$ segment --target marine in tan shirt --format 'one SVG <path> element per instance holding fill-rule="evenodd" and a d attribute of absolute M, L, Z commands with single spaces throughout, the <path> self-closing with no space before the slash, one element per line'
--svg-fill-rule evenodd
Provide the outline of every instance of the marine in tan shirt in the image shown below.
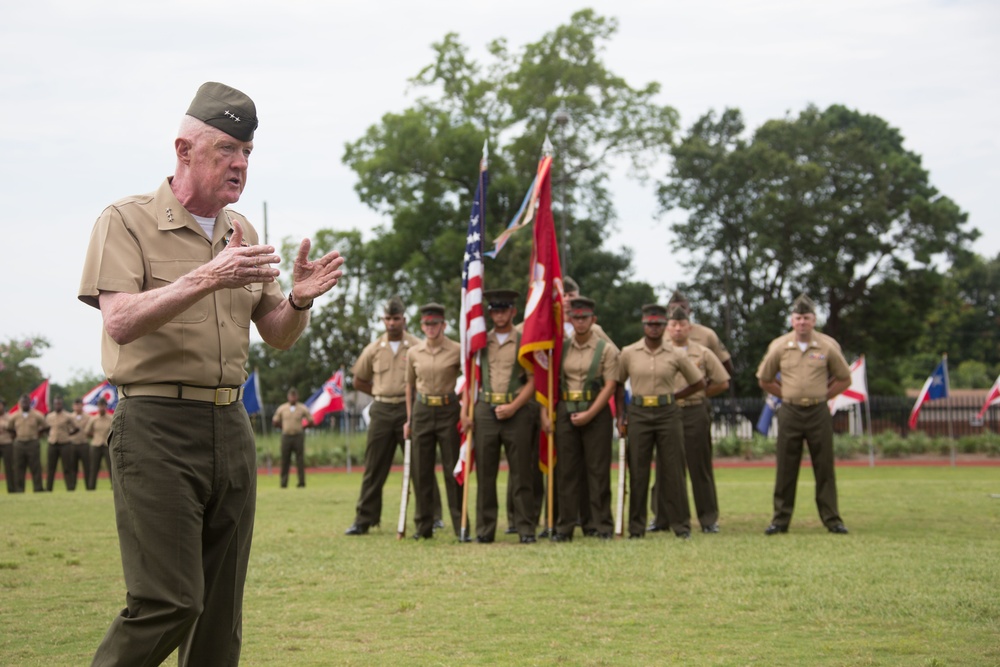
<path fill-rule="evenodd" d="M 103 461 L 110 477 L 111 473 L 111 463 L 108 446 L 108 438 L 111 431 L 113 418 L 107 409 L 108 405 L 107 400 L 103 397 L 98 400 L 98 411 L 90 419 L 86 428 L 86 434 L 90 442 L 90 449 L 89 456 L 90 460 L 89 473 L 86 483 L 87 490 L 95 490 L 101 466 Z"/>
<path fill-rule="evenodd" d="M 0 398 L 0 458 L 2 462 L 6 486 L 8 493 L 12 493 L 16 492 L 13 451 L 13 433 L 12 428 L 9 424 L 10 418 L 7 413 L 5 402 Z"/>
<path fill-rule="evenodd" d="M 24 394 L 19 398 L 18 411 L 11 415 L 8 424 L 8 430 L 13 433 L 13 463 L 15 492 L 24 492 L 26 471 L 31 470 L 33 492 L 45 492 L 40 460 L 40 437 L 49 430 L 45 418 L 41 412 L 31 407 L 31 396 Z"/>
<path fill-rule="evenodd" d="M 307 407 L 300 403 L 297 389 L 291 387 L 286 394 L 287 402 L 277 407 L 271 423 L 281 431 L 280 474 L 280 488 L 287 488 L 292 455 L 295 454 L 298 480 L 298 488 L 305 487 L 304 434 L 305 426 L 314 423 Z"/>
<path fill-rule="evenodd" d="M 679 538 L 690 538 L 690 512 L 686 485 L 682 412 L 676 401 L 691 396 L 704 388 L 704 377 L 684 351 L 673 346 L 664 336 L 667 320 L 666 308 L 658 304 L 648 304 L 642 307 L 644 338 L 623 348 L 619 365 L 618 382 L 630 382 L 632 395 L 628 407 L 620 402 L 618 417 L 619 432 L 627 435 L 630 495 L 628 527 L 630 538 L 643 538 L 647 529 L 646 512 L 651 464 L 655 452 L 657 462 L 655 488 L 656 526 L 663 530 L 670 529 Z"/>
<path fill-rule="evenodd" d="M 404 428 L 404 435 L 412 438 L 412 449 L 416 504 L 414 539 L 425 539 L 433 537 L 434 510 L 433 489 L 436 485 L 434 470 L 436 462 L 436 452 L 440 446 L 440 457 L 453 530 L 460 539 L 471 539 L 462 529 L 462 503 L 461 490 L 452 473 L 459 457 L 460 439 L 458 428 L 460 420 L 460 404 L 455 392 L 456 384 L 462 368 L 460 344 L 444 336 L 445 321 L 443 305 L 430 303 L 421 306 L 421 328 L 426 338 L 409 351 L 407 358 L 406 387 L 407 422 Z"/>
<path fill-rule="evenodd" d="M 715 354 L 723 365 L 726 371 L 732 376 L 734 369 L 730 353 L 714 330 L 709 327 L 697 323 L 691 322 L 691 330 L 687 338 L 707 348 Z M 667 305 L 668 310 L 675 306 L 681 306 L 690 319 L 691 313 L 690 303 L 685 295 L 676 289 Z"/>
<path fill-rule="evenodd" d="M 77 428 L 71 413 L 65 411 L 63 399 L 59 397 L 53 399 L 53 409 L 45 417 L 46 423 L 49 429 L 48 435 L 46 489 L 49 493 L 53 490 L 57 467 L 61 460 L 64 482 L 68 491 L 75 491 L 76 474 L 73 447 L 71 439 Z"/>
<path fill-rule="evenodd" d="M 773 517 L 764 534 L 771 535 L 787 532 L 794 508 L 797 484 L 804 442 L 808 444 L 816 484 L 815 497 L 821 520 L 831 533 L 844 535 L 848 532 L 839 514 L 834 463 L 832 421 L 826 402 L 847 389 L 851 384 L 850 369 L 838 345 L 829 337 L 815 332 L 816 319 L 814 303 L 807 295 L 800 295 L 791 307 L 791 323 L 793 331 L 772 341 L 757 370 L 758 381 L 761 388 L 782 400 L 778 413 L 777 459 Z"/>
<path fill-rule="evenodd" d="M 403 427 L 407 420 L 407 410 L 405 405 L 406 363 L 408 352 L 419 343 L 419 339 L 406 331 L 405 305 L 398 296 L 392 296 L 384 306 L 383 321 L 386 331 L 362 351 L 352 369 L 353 386 L 358 391 L 372 395 L 373 402 L 369 410 L 370 420 L 366 436 L 366 447 L 364 457 L 364 472 L 354 521 L 344 534 L 351 536 L 365 535 L 371 527 L 381 522 L 383 488 L 390 471 L 397 447 L 402 449 L 404 442 Z"/>

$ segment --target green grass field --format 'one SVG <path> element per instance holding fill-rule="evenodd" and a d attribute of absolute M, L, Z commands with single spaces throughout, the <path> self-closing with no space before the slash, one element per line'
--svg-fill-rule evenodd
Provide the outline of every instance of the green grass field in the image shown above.
<path fill-rule="evenodd" d="M 394 472 L 386 488 L 383 526 L 364 537 L 347 538 L 361 473 L 311 473 L 306 489 L 280 489 L 276 475 L 260 477 L 256 533 L 245 602 L 243 665 L 848 665 L 967 666 L 1000 665 L 1000 503 L 1000 469 L 993 467 L 842 467 L 838 471 L 842 514 L 852 534 L 830 536 L 816 517 L 811 472 L 804 468 L 799 490 L 799 506 L 789 534 L 766 538 L 773 468 L 725 468 L 717 470 L 723 532 L 683 541 L 657 533 L 641 540 L 603 542 L 579 537 L 571 544 L 517 545 L 515 536 L 499 536 L 495 545 L 458 544 L 448 529 L 427 543 L 395 540 L 400 474 Z M 125 600 L 109 483 L 102 479 L 98 491 L 0 497 L 0 665 L 84 665 Z"/>

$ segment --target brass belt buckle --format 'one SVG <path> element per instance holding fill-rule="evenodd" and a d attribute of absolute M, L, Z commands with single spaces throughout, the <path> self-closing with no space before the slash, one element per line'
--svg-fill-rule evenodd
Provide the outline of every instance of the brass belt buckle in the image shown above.
<path fill-rule="evenodd" d="M 214 404 L 218 406 L 225 406 L 234 402 L 233 393 L 236 391 L 232 388 L 224 387 L 215 389 L 215 395 Z M 226 399 L 222 399 L 223 392 L 225 392 Z"/>
<path fill-rule="evenodd" d="M 642 396 L 642 407 L 651 407 L 658 406 L 659 402 L 657 396 Z"/>
<path fill-rule="evenodd" d="M 443 405 L 442 397 L 438 396 L 427 396 L 427 406 L 438 407 Z"/>
<path fill-rule="evenodd" d="M 576 402 L 583 400 L 583 391 L 568 391 L 567 396 L 568 400 Z"/>

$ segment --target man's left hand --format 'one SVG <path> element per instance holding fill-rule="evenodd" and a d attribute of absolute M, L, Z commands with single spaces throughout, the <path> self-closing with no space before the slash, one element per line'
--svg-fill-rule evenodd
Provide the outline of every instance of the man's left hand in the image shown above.
<path fill-rule="evenodd" d="M 309 239 L 303 239 L 293 266 L 293 297 L 298 304 L 305 304 L 327 292 L 338 283 L 339 279 L 342 275 L 340 268 L 345 260 L 337 251 L 333 251 L 314 261 L 308 259 L 311 243 Z"/>

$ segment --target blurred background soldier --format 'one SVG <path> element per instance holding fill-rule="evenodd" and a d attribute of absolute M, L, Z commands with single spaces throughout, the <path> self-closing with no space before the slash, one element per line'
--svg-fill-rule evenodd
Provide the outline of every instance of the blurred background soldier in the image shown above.
<path fill-rule="evenodd" d="M 73 447 L 70 438 L 76 431 L 76 426 L 72 415 L 64 410 L 64 403 L 62 398 L 58 397 L 53 400 L 53 409 L 45 417 L 48 428 L 47 467 L 46 490 L 52 492 L 58 463 L 62 462 L 64 482 L 68 491 L 75 490 L 76 476 L 73 464 Z"/>
<path fill-rule="evenodd" d="M 734 373 L 734 369 L 730 353 L 714 330 L 701 324 L 691 322 L 691 329 L 689 333 L 689 339 L 707 348 L 717 356 L 731 377 Z M 690 304 L 686 296 L 676 289 L 666 307 L 670 309 L 674 306 L 681 306 L 690 319 L 691 311 Z"/>
<path fill-rule="evenodd" d="M 0 398 L 0 458 L 2 458 L 3 472 L 8 493 L 14 493 L 16 489 L 13 460 L 13 436 L 12 427 L 9 427 L 11 417 L 7 414 L 6 405 L 4 401 Z"/>
<path fill-rule="evenodd" d="M 111 431 L 113 416 L 107 412 L 108 403 L 103 397 L 98 400 L 98 412 L 92 416 L 86 427 L 86 434 L 89 439 L 90 445 L 89 458 L 90 456 L 89 474 L 86 487 L 89 491 L 95 489 L 101 466 L 102 460 L 111 476 L 111 464 L 108 446 L 108 437 Z"/>
<path fill-rule="evenodd" d="M 298 393 L 296 388 L 290 388 L 287 393 L 287 402 L 279 406 L 275 412 L 272 421 L 273 426 L 281 429 L 281 452 L 280 485 L 282 489 L 287 487 L 292 454 L 295 454 L 299 488 L 305 487 L 305 465 L 304 456 L 305 426 L 314 423 L 307 407 L 298 404 Z"/>
<path fill-rule="evenodd" d="M 64 468 L 64 476 L 69 475 L 66 485 L 75 489 L 79 470 L 82 466 L 83 473 L 82 477 L 85 487 L 90 476 L 89 440 L 86 432 L 86 428 L 91 418 L 83 411 L 83 400 L 78 398 L 73 401 L 73 411 L 71 415 L 76 430 L 71 433 L 70 440 L 71 448 L 70 465 L 68 470 Z"/>
<path fill-rule="evenodd" d="M 16 492 L 24 492 L 26 469 L 30 469 L 34 492 L 44 492 L 40 459 L 40 438 L 49 428 L 42 413 L 31 407 L 31 397 L 24 393 L 19 400 L 19 411 L 12 415 L 8 423 L 8 428 L 14 435 L 13 457 L 15 488 Z"/>

